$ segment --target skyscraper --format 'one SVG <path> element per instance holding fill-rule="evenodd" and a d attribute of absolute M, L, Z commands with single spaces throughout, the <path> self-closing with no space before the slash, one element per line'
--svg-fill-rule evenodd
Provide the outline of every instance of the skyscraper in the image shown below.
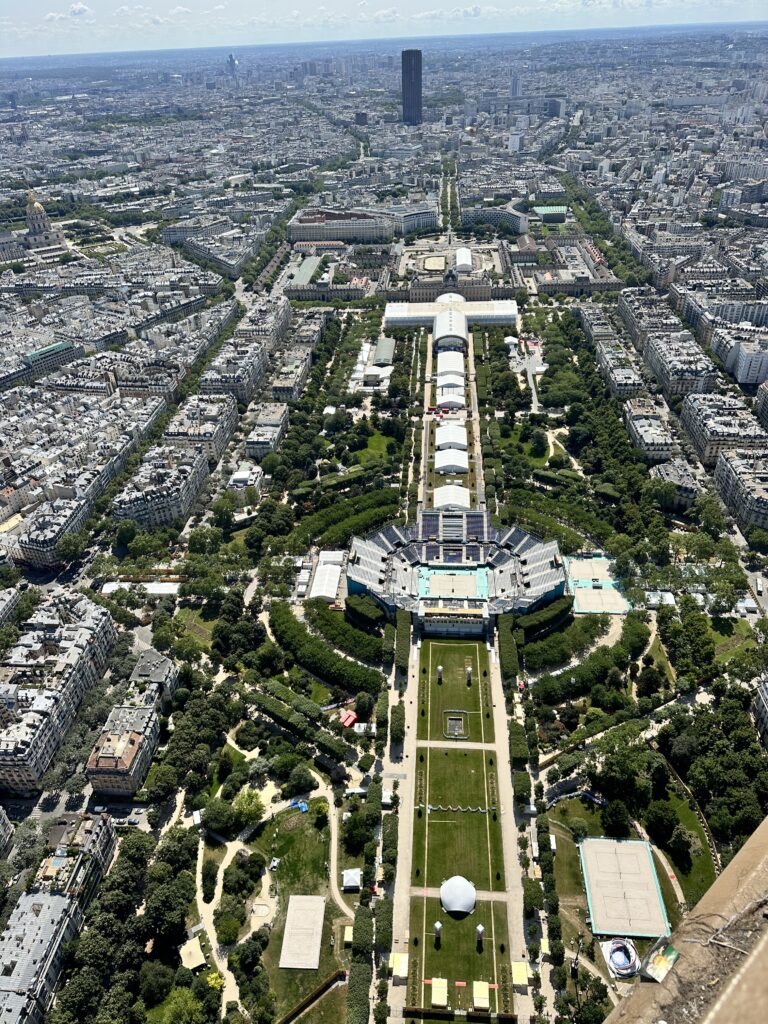
<path fill-rule="evenodd" d="M 402 88 L 403 120 L 405 124 L 417 125 L 422 122 L 422 51 L 417 49 L 402 50 Z"/>

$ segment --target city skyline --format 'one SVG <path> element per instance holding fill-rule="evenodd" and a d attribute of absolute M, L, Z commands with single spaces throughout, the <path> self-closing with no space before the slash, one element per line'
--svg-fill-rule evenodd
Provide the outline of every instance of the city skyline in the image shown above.
<path fill-rule="evenodd" d="M 483 3 L 441 8 L 423 0 L 417 10 L 381 6 L 373 0 L 339 0 L 331 6 L 315 6 L 300 0 L 283 14 L 255 13 L 242 0 L 178 3 L 169 0 L 135 3 L 122 0 L 72 0 L 31 0 L 22 16 L 4 0 L 0 0 L 0 59 L 57 55 L 111 53 L 215 47 L 379 41 L 422 42 L 446 36 L 477 36 L 537 32 L 548 33 L 541 21 L 557 15 L 558 31 L 586 31 L 765 24 L 759 17 L 765 12 L 758 0 L 729 0 L 725 3 L 690 0 L 654 0 L 640 5 L 636 0 L 619 0 L 612 4 L 582 0 L 558 0 L 544 11 L 539 4 L 522 2 L 502 7 Z"/>

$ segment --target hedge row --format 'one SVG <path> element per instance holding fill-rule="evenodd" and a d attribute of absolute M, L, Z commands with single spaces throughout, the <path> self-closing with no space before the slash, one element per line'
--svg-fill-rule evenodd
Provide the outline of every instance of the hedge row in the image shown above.
<path fill-rule="evenodd" d="M 396 814 L 388 814 L 383 818 L 382 827 L 382 863 L 395 866 L 397 861 L 398 847 L 398 831 L 399 819 Z"/>
<path fill-rule="evenodd" d="M 379 628 L 383 623 L 386 617 L 385 612 L 369 595 L 348 595 L 345 601 L 345 613 L 349 622 L 361 629 L 372 631 Z"/>
<path fill-rule="evenodd" d="M 531 795 L 531 778 L 527 771 L 522 771 L 518 770 L 514 772 L 513 781 L 514 797 L 516 802 L 520 804 L 526 804 L 530 803 Z"/>
<path fill-rule="evenodd" d="M 319 705 L 304 696 L 293 691 L 277 680 L 267 680 L 260 684 L 263 690 L 287 704 L 296 711 L 304 716 L 312 722 L 320 722 L 324 714 Z"/>
<path fill-rule="evenodd" d="M 376 735 L 377 741 L 386 745 L 389 720 L 389 700 L 388 693 L 385 689 L 379 696 L 376 705 L 375 713 Z"/>
<path fill-rule="evenodd" d="M 524 653 L 526 670 L 534 673 L 542 670 L 568 664 L 573 658 L 586 650 L 608 629 L 609 619 L 607 615 L 595 615 L 576 618 L 562 630 L 555 632 L 544 638 L 526 645 Z"/>
<path fill-rule="evenodd" d="M 320 547 L 331 548 L 346 547 L 353 536 L 365 534 L 388 522 L 397 523 L 403 521 L 392 517 L 399 506 L 399 496 L 396 491 L 391 490 L 378 492 L 382 497 L 376 507 L 358 513 L 343 520 L 327 530 L 318 538 L 317 543 Z M 388 493 L 394 496 L 394 500 L 388 499 L 384 501 L 383 496 Z"/>
<path fill-rule="evenodd" d="M 398 608 L 396 614 L 396 628 L 395 663 L 397 671 L 402 675 L 407 674 L 410 651 L 410 633 L 411 617 L 409 612 L 405 609 Z"/>
<path fill-rule="evenodd" d="M 391 951 L 393 938 L 393 901 L 386 896 L 377 901 L 375 908 L 376 936 L 375 944 L 378 955 L 386 955 Z"/>
<path fill-rule="evenodd" d="M 529 747 L 525 727 L 517 721 L 511 720 L 509 724 L 509 743 L 512 768 L 516 770 L 525 769 L 529 758 Z"/>
<path fill-rule="evenodd" d="M 624 621 L 620 642 L 614 648 L 600 647 L 572 669 L 556 676 L 548 675 L 537 680 L 532 687 L 533 698 L 537 704 L 555 705 L 587 695 L 594 686 L 605 683 L 611 669 L 617 667 L 624 673 L 632 660 L 636 660 L 646 648 L 651 633 L 643 621 L 640 613 L 631 612 Z"/>
<path fill-rule="evenodd" d="M 391 623 L 387 622 L 384 628 L 384 633 L 382 645 L 382 658 L 385 665 L 390 666 L 394 660 L 395 653 L 396 629 Z"/>
<path fill-rule="evenodd" d="M 383 677 L 381 673 L 335 654 L 323 640 L 310 634 L 305 625 L 297 620 L 286 602 L 276 602 L 271 605 L 269 615 L 270 627 L 279 645 L 293 656 L 294 660 L 305 669 L 332 686 L 339 686 L 351 695 L 363 691 L 377 695 L 383 685 Z"/>
<path fill-rule="evenodd" d="M 358 659 L 375 664 L 381 664 L 383 655 L 381 638 L 362 631 L 347 621 L 342 613 L 333 611 L 321 598 L 304 602 L 304 610 L 307 621 L 334 647 Z"/>
<path fill-rule="evenodd" d="M 333 758 L 339 763 L 346 761 L 352 763 L 357 757 L 356 751 L 341 740 L 320 729 L 298 712 L 293 710 L 282 702 L 263 692 L 257 692 L 251 695 L 251 699 L 256 708 L 268 716 L 280 726 L 291 732 Z"/>
<path fill-rule="evenodd" d="M 508 687 L 515 685 L 519 671 L 519 662 L 516 643 L 513 634 L 514 618 L 509 612 L 500 616 L 498 622 L 498 633 L 500 664 L 503 686 Z"/>
<path fill-rule="evenodd" d="M 369 995 L 373 975 L 372 964 L 353 961 L 350 967 L 347 992 L 347 1024 L 368 1024 L 370 1018 Z"/>
<path fill-rule="evenodd" d="M 391 709 L 390 724 L 390 740 L 395 745 L 403 743 L 405 736 L 405 708 L 402 703 L 398 703 Z"/>
<path fill-rule="evenodd" d="M 306 547 L 336 524 L 368 509 L 378 507 L 385 503 L 388 499 L 382 497 L 382 492 L 373 490 L 347 499 L 336 500 L 326 508 L 307 516 L 296 526 L 287 539 L 301 547 Z"/>
<path fill-rule="evenodd" d="M 516 617 L 515 627 L 522 630 L 525 644 L 529 642 L 537 635 L 557 627 L 571 614 L 574 599 L 568 595 L 555 600 L 540 610 Z"/>
<path fill-rule="evenodd" d="M 359 905 L 356 911 L 353 924 L 352 953 L 353 959 L 370 962 L 373 951 L 373 919 L 371 911 L 368 906 Z"/>

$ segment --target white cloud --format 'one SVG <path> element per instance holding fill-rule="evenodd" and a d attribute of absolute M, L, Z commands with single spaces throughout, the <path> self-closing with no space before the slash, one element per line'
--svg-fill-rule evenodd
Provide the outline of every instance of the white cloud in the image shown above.
<path fill-rule="evenodd" d="M 176 16 L 193 14 L 189 8 L 179 5 L 170 10 L 169 13 L 172 16 Z"/>
<path fill-rule="evenodd" d="M 81 0 L 76 0 L 76 2 L 72 3 L 69 8 L 69 17 L 76 18 L 93 13 L 91 9 L 86 4 L 81 2 Z"/>
<path fill-rule="evenodd" d="M 396 8 L 392 7 L 392 8 L 383 9 L 376 12 L 372 15 L 372 21 L 379 23 L 391 23 L 400 19 L 400 13 Z"/>
<path fill-rule="evenodd" d="M 44 21 L 53 23 L 61 21 L 66 19 L 66 15 L 60 13 L 54 12 L 50 12 L 45 14 Z"/>

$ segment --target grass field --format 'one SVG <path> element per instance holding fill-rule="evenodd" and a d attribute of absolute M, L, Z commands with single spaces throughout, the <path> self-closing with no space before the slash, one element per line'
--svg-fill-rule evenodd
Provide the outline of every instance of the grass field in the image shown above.
<path fill-rule="evenodd" d="M 755 648 L 757 644 L 752 629 L 746 620 L 721 617 L 709 619 L 709 630 L 715 645 L 715 664 L 723 664 L 729 661 L 739 652 Z"/>
<path fill-rule="evenodd" d="M 494 742 L 494 732 L 487 649 L 483 644 L 425 641 L 422 646 L 420 665 L 418 738 L 450 742 L 446 734 L 448 713 L 452 711 L 462 712 L 456 718 L 461 720 L 460 728 L 466 732 L 457 738 L 478 742 Z M 466 671 L 468 664 L 472 669 L 472 686 L 467 686 Z M 442 684 L 437 683 L 437 669 L 440 664 L 443 668 Z"/>
<path fill-rule="evenodd" d="M 677 878 L 684 893 L 688 906 L 693 907 L 712 884 L 716 878 L 714 866 L 704 832 L 695 813 L 689 806 L 686 799 L 680 796 L 674 789 L 670 789 L 669 800 L 674 806 L 678 819 L 683 826 L 697 836 L 701 844 L 701 853 L 692 857 L 689 864 L 676 862 L 670 853 L 665 851 L 666 855 L 672 864 Z"/>
<path fill-rule="evenodd" d="M 448 1002 L 452 1009 L 472 1009 L 472 981 L 484 981 L 500 987 L 490 991 L 492 1011 L 511 1010 L 509 943 L 505 904 L 478 901 L 474 913 L 461 920 L 454 920 L 444 913 L 438 899 L 423 898 L 412 900 L 410 927 L 409 964 L 409 998 L 417 1000 L 416 1005 L 431 1006 L 431 988 L 423 982 L 434 977 L 446 978 L 448 982 Z M 486 929 L 482 947 L 477 947 L 476 928 L 479 923 Z M 434 940 L 434 924 L 437 920 L 442 924 L 442 937 L 438 946 Z M 466 986 L 457 986 L 455 982 L 466 982 Z"/>
<path fill-rule="evenodd" d="M 336 921 L 339 915 L 333 902 L 327 901 L 318 971 L 279 969 L 279 962 L 290 894 L 328 895 L 329 889 L 325 865 L 329 857 L 329 829 L 318 830 L 314 824 L 313 808 L 318 801 L 311 801 L 309 814 L 292 811 L 284 812 L 262 826 L 251 848 L 258 849 L 269 861 L 273 856 L 281 859 L 274 876 L 278 887 L 279 907 L 263 962 L 269 976 L 271 989 L 275 993 L 278 1017 L 283 1015 L 341 965 L 347 967 L 349 959 L 336 932 Z M 336 945 L 330 945 L 333 936 Z"/>
<path fill-rule="evenodd" d="M 188 633 L 206 649 L 210 651 L 210 645 L 213 628 L 218 620 L 218 617 L 204 618 L 205 608 L 199 609 L 185 607 L 178 610 L 177 618 L 182 621 Z"/>
<path fill-rule="evenodd" d="M 504 884 L 501 821 L 489 809 L 496 804 L 496 772 L 493 754 L 475 750 L 418 748 L 416 810 L 413 839 L 413 867 L 412 884 L 438 888 L 446 878 L 463 873 L 479 890 L 503 890 Z M 488 808 L 488 813 L 434 810 L 427 814 L 426 805 Z"/>
<path fill-rule="evenodd" d="M 682 916 L 674 888 L 666 872 L 663 864 L 657 855 L 653 852 L 653 862 L 657 875 L 662 896 L 672 931 L 676 928 Z"/>
<path fill-rule="evenodd" d="M 323 996 L 319 1002 L 312 1007 L 301 1019 L 303 1024 L 338 1024 L 346 1019 L 347 1007 L 347 985 L 341 985 L 332 989 Z"/>

